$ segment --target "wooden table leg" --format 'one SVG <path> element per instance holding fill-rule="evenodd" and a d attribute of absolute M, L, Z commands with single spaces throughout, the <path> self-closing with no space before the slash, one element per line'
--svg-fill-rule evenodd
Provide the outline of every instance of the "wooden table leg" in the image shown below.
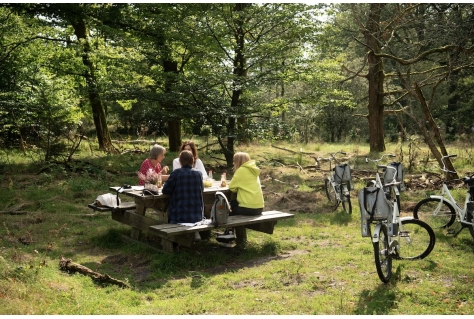
<path fill-rule="evenodd" d="M 136 214 L 138 214 L 144 216 L 146 211 L 146 208 L 143 201 L 139 200 L 135 200 L 136 206 Z M 132 228 L 130 236 L 133 239 L 138 239 L 141 233 L 141 231 L 140 229 Z"/>

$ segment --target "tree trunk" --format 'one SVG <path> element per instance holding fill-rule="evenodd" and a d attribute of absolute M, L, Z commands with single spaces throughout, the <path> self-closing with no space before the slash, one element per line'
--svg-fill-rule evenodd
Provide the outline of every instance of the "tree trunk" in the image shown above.
<path fill-rule="evenodd" d="M 76 19 L 72 18 L 70 22 L 78 39 L 83 43 L 83 49 L 82 60 L 87 69 L 84 75 L 86 80 L 89 98 L 91 104 L 94 123 L 96 130 L 99 148 L 108 152 L 116 153 L 116 151 L 112 144 L 107 125 L 105 111 L 100 96 L 94 71 L 95 67 L 92 61 L 89 59 L 90 45 L 87 38 L 87 27 L 85 21 L 80 18 Z"/>
<path fill-rule="evenodd" d="M 434 121 L 425 98 L 421 89 L 415 81 L 414 86 L 415 92 L 417 99 L 420 103 L 423 114 L 423 118 L 421 123 L 417 122 L 424 137 L 426 143 L 435 157 L 440 167 L 444 167 L 440 157 L 448 155 L 447 151 L 443 141 L 438 127 Z M 450 158 L 445 158 L 444 161 L 447 169 L 451 171 L 455 171 Z M 447 173 L 447 179 L 450 180 L 458 178 L 458 174 Z M 434 141 L 436 141 L 440 149 L 439 151 Z M 426 127 L 428 124 L 428 130 Z M 434 134 L 434 140 L 432 139 Z"/>
<path fill-rule="evenodd" d="M 235 114 L 238 114 L 238 120 L 237 122 L 240 128 L 245 124 L 246 120 L 244 116 L 240 115 L 242 113 L 240 99 L 243 92 L 241 88 L 247 73 L 245 68 L 246 66 L 246 59 L 243 52 L 244 50 L 245 40 L 244 21 L 240 15 L 236 20 L 236 28 L 234 32 L 235 42 L 236 40 L 236 46 L 234 58 L 233 73 L 235 77 L 233 85 L 234 88 L 232 92 L 231 109 L 235 111 Z M 227 164 L 227 167 L 233 167 L 234 144 L 235 140 L 236 122 L 233 117 L 229 117 L 229 125 L 228 130 L 227 145 L 220 144 L 223 149 Z M 239 3 L 234 6 L 234 11 L 243 11 L 246 7 L 252 5 L 248 3 Z M 241 141 L 246 142 L 249 138 L 243 137 Z"/>
<path fill-rule="evenodd" d="M 385 151 L 383 124 L 384 110 L 383 98 L 384 94 L 383 84 L 384 82 L 383 59 L 374 55 L 381 52 L 380 43 L 378 39 L 380 29 L 380 15 L 384 4 L 380 3 L 371 3 L 365 30 L 363 32 L 366 43 L 368 47 L 367 51 L 368 53 L 367 57 L 369 66 L 367 77 L 369 86 L 368 95 L 368 118 L 369 130 L 370 152 L 381 152 Z"/>
<path fill-rule="evenodd" d="M 169 150 L 173 152 L 177 152 L 182 144 L 181 137 L 181 118 L 170 118 L 167 123 L 168 123 L 168 130 Z M 173 90 L 173 87 L 176 82 L 176 78 L 175 77 L 178 73 L 178 63 L 175 61 L 165 59 L 163 62 L 163 68 L 165 73 L 169 73 L 165 77 L 165 92 L 170 94 Z M 175 109 L 178 106 L 172 102 L 168 102 L 174 99 L 166 99 L 165 108 L 171 110 Z"/>

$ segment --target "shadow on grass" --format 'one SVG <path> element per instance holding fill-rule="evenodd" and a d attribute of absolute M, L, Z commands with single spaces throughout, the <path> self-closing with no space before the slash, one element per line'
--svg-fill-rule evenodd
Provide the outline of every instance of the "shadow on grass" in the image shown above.
<path fill-rule="evenodd" d="M 223 273 L 238 271 L 238 269 L 256 267 L 271 261 L 290 257 L 291 253 L 280 255 L 281 249 L 278 243 L 271 238 L 265 239 L 263 243 L 257 244 L 250 242 L 243 248 L 229 248 L 223 247 L 213 240 L 205 240 L 194 244 L 192 248 L 181 247 L 179 252 L 171 254 L 160 251 L 158 241 L 153 241 L 152 237 L 142 235 L 138 241 L 123 241 L 124 232 L 111 228 L 106 234 L 92 238 L 91 242 L 98 247 L 117 252 L 103 259 L 100 264 L 96 263 L 84 264 L 84 266 L 92 268 L 96 271 L 105 273 L 119 280 L 128 280 L 136 290 L 156 289 L 164 285 L 168 279 L 184 278 L 192 275 L 192 287 L 197 288 L 201 285 L 201 279 Z"/>
<path fill-rule="evenodd" d="M 360 315 L 386 315 L 390 314 L 392 309 L 397 307 L 397 294 L 395 289 L 397 284 L 401 279 L 401 264 L 397 268 L 392 270 L 392 276 L 388 284 L 380 283 L 375 289 L 371 290 L 366 289 L 361 292 L 357 306 L 355 310 L 355 314 Z"/>
<path fill-rule="evenodd" d="M 339 207 L 335 212 L 335 213 L 331 215 L 330 222 L 333 226 L 334 224 L 346 226 L 350 223 L 352 222 L 352 214 L 349 214 L 345 212 L 342 208 L 343 207 Z"/>

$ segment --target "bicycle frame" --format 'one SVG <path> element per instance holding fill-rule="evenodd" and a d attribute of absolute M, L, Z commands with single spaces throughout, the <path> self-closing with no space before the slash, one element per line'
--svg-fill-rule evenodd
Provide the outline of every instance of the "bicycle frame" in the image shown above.
<path fill-rule="evenodd" d="M 434 209 L 433 215 L 437 215 L 442 207 L 443 202 L 450 204 L 454 209 L 456 213 L 458 223 L 459 222 L 463 221 L 464 224 L 470 225 L 474 225 L 474 223 L 470 223 L 465 220 L 465 216 L 467 211 L 467 205 L 470 200 L 470 195 L 468 192 L 466 195 L 464 204 L 464 208 L 461 208 L 450 192 L 445 182 L 443 182 L 442 190 L 440 195 L 430 195 L 430 198 L 438 199 L 439 203 L 435 210 Z"/>
<path fill-rule="evenodd" d="M 336 195 L 336 199 L 339 203 L 340 202 L 342 201 L 341 194 L 338 188 L 338 187 L 342 187 L 344 194 L 344 195 L 348 195 L 349 191 L 346 183 L 342 183 L 340 184 L 335 182 L 334 174 L 335 174 L 332 168 L 332 161 L 336 159 L 335 157 L 338 153 L 339 154 L 345 155 L 347 153 L 340 151 L 339 152 L 333 153 L 327 158 L 320 157 L 316 158 L 316 161 L 319 162 L 319 160 L 325 160 L 329 162 L 329 170 L 330 176 L 327 178 L 331 186 L 334 190 Z"/>

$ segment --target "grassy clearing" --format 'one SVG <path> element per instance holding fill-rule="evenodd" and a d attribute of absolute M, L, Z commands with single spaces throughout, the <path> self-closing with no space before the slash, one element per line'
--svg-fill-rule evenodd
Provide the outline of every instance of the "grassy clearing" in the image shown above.
<path fill-rule="evenodd" d="M 315 161 L 307 155 L 295 154 L 262 143 L 238 147 L 238 151 L 248 151 L 261 167 L 267 208 L 295 212 L 295 219 L 278 222 L 273 236 L 248 230 L 249 246 L 241 250 L 221 248 L 213 238 L 172 256 L 152 249 L 153 239 L 143 236 L 140 240 L 146 244 L 123 242 L 121 236 L 130 234 L 129 228 L 112 220 L 108 214 L 91 216 L 87 205 L 111 186 L 136 182 L 136 172 L 145 155 L 104 156 L 84 145 L 71 170 L 56 164 L 38 174 L 45 167 L 31 154 L 25 155 L 8 152 L 1 169 L 0 211 L 22 211 L 24 215 L 0 214 L 0 307 L 2 314 L 328 314 L 408 314 L 474 314 L 474 241 L 466 229 L 456 238 L 437 230 L 437 243 L 431 255 L 420 261 L 394 261 L 394 275 L 389 285 L 382 284 L 377 277 L 370 238 L 361 238 L 358 205 L 354 195 L 365 183 L 357 179 L 353 193 L 353 215 L 346 215 L 340 207 L 335 211 L 329 206 L 322 190 L 324 169 L 299 171 L 296 161 L 302 166 L 313 165 Z M 312 152 L 324 156 L 327 152 L 346 151 L 352 167 L 362 170 L 372 170 L 362 159 L 370 155 L 365 145 L 328 145 L 302 145 L 303 152 Z M 59 268 L 59 261 L 62 256 L 96 271 L 129 283 L 132 288 L 122 289 L 112 285 L 104 286 L 83 275 L 63 273 Z M 455 165 L 461 175 L 472 171 L 472 163 L 468 156 L 469 147 L 451 145 L 450 152 L 459 154 Z M 411 190 L 402 194 L 403 208 L 409 214 L 409 207 L 433 190 Z M 224 170 L 218 154 L 201 152 L 202 161 L 217 172 Z M 420 155 L 414 175 L 426 170 L 437 171 L 437 164 Z M 299 151 L 299 145 L 288 143 L 277 146 Z M 170 165 L 175 155 L 168 153 L 164 163 Z M 399 146 L 393 145 L 388 149 L 399 155 Z M 460 189 L 454 192 L 462 199 L 465 191 Z"/>

